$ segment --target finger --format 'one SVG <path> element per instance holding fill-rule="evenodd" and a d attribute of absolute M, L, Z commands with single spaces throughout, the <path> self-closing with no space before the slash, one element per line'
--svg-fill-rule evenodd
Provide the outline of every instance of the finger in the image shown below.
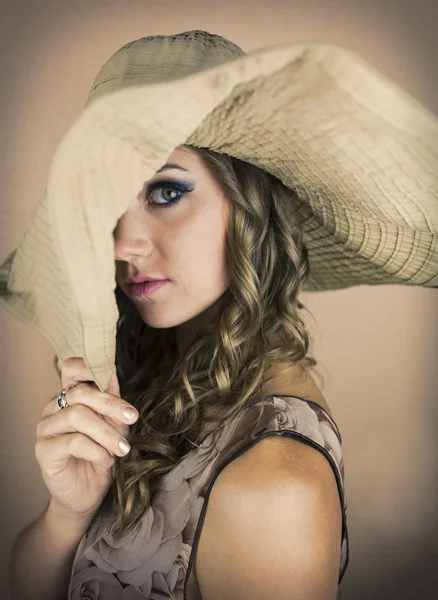
<path fill-rule="evenodd" d="M 93 374 L 87 366 L 83 357 L 68 357 L 62 364 L 61 379 L 64 388 L 68 388 L 70 385 L 74 385 L 80 382 L 88 382 L 98 387 L 94 380 Z M 116 372 L 111 376 L 107 390 L 109 394 L 120 396 L 120 390 Z"/>
<path fill-rule="evenodd" d="M 82 382 L 89 382 L 95 385 L 93 375 L 87 366 L 83 357 L 69 357 L 62 363 L 61 370 L 61 378 L 63 387 L 67 389 L 70 385 Z"/>
<path fill-rule="evenodd" d="M 46 472 L 54 469 L 58 470 L 62 470 L 71 456 L 79 459 L 83 459 L 106 468 L 112 467 L 115 460 L 104 447 L 98 444 L 82 433 L 76 432 L 56 438 L 42 438 L 38 440 L 35 446 L 35 455 L 38 462 Z"/>
<path fill-rule="evenodd" d="M 97 387 L 95 383 L 91 372 L 88 368 L 83 357 L 70 357 L 62 362 L 61 369 L 61 378 L 63 389 L 67 390 L 71 385 L 75 385 L 81 382 L 87 382 Z M 57 404 L 58 394 L 57 395 L 50 398 L 50 399 L 43 407 L 41 415 L 44 418 L 56 410 L 60 410 Z"/>
<path fill-rule="evenodd" d="M 110 394 L 116 396 L 120 397 L 120 389 L 118 381 L 117 375 L 115 372 L 111 377 L 107 388 L 105 391 Z"/>
<path fill-rule="evenodd" d="M 116 396 L 111 395 L 106 392 L 101 392 L 94 386 L 88 383 L 83 382 L 78 384 L 67 392 L 66 397 L 69 407 L 79 404 L 86 406 L 100 415 L 105 416 L 114 420 L 121 425 L 132 424 L 138 419 L 138 412 L 131 404 Z M 51 404 L 47 408 L 44 417 L 54 414 L 61 410 L 57 403 L 57 399 L 54 399 Z M 132 418 L 128 413 L 124 413 L 127 411 L 134 411 L 134 415 Z M 63 410 L 70 410 L 68 408 Z"/>
<path fill-rule="evenodd" d="M 88 383 L 94 387 L 99 389 L 93 378 L 91 371 L 87 366 L 83 357 L 68 357 L 62 364 L 62 383 L 63 387 L 67 392 L 70 386 L 75 386 L 79 383 L 83 382 Z M 113 373 L 111 377 L 107 388 L 104 392 L 120 397 L 120 389 L 116 373 Z M 52 412 L 52 404 L 56 399 L 56 407 L 58 396 L 54 396 L 44 407 L 42 416 L 44 417 Z"/>
<path fill-rule="evenodd" d="M 76 432 L 83 434 L 102 446 L 112 455 L 124 456 L 130 451 L 130 444 L 123 434 L 109 423 L 98 416 L 90 409 L 82 404 L 76 404 L 63 411 L 60 411 L 48 418 L 43 419 L 38 422 L 36 430 L 37 441 L 44 438 L 53 438 Z"/>

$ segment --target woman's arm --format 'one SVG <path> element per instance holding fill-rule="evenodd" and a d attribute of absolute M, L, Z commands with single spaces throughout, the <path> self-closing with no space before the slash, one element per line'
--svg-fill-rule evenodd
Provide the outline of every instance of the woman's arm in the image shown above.
<path fill-rule="evenodd" d="M 73 561 L 79 543 L 87 528 L 92 517 L 81 519 L 73 518 L 51 499 L 45 512 L 35 521 L 26 527 L 18 536 L 13 546 L 10 567 L 11 600 L 65 600 Z"/>

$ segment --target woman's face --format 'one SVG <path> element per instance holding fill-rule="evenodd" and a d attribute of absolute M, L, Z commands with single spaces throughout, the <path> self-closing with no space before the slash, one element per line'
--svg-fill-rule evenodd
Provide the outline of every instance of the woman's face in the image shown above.
<path fill-rule="evenodd" d="M 212 317 L 210 308 L 228 287 L 225 246 L 226 228 L 229 211 L 229 202 L 197 154 L 187 147 L 178 147 L 171 155 L 167 162 L 181 168 L 163 168 L 144 184 L 144 188 L 120 219 L 114 232 L 117 283 L 134 304 L 144 322 L 151 327 L 160 328 L 174 327 L 179 348 L 184 349 L 201 325 Z M 148 296 L 133 296 L 126 278 L 146 276 L 169 280 Z M 181 193 L 172 183 L 187 188 L 187 192 Z M 158 181 L 162 187 L 152 188 Z M 172 200 L 180 200 L 172 205 Z"/>

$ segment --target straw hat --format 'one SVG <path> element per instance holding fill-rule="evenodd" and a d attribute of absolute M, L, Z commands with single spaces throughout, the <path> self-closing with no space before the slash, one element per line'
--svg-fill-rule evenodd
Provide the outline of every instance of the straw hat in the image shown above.
<path fill-rule="evenodd" d="M 325 291 L 359 285 L 397 284 L 438 287 L 438 118 L 351 51 L 330 44 L 296 43 L 264 48 L 245 54 L 238 46 L 220 36 L 203 31 L 192 31 L 168 36 L 149 36 L 126 44 L 103 65 L 94 82 L 87 103 L 58 146 L 50 166 L 46 188 L 20 244 L 0 265 L 0 305 L 47 337 L 58 357 L 58 365 L 69 356 L 83 356 L 100 389 L 104 391 L 115 368 L 115 340 L 118 314 L 114 291 L 116 287 L 113 230 L 132 200 L 178 145 L 186 143 L 222 152 L 261 167 L 295 190 L 299 197 L 294 206 L 294 218 L 302 230 L 310 261 L 310 275 L 305 291 Z"/>

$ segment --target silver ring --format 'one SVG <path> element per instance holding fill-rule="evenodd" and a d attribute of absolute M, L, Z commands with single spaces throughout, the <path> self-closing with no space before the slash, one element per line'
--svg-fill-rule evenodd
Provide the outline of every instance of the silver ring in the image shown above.
<path fill-rule="evenodd" d="M 70 406 L 67 401 L 66 399 L 66 395 L 67 391 L 79 384 L 72 384 L 67 388 L 63 388 L 59 395 L 58 394 L 57 403 L 59 408 L 62 409 L 66 408 L 66 407 Z"/>

